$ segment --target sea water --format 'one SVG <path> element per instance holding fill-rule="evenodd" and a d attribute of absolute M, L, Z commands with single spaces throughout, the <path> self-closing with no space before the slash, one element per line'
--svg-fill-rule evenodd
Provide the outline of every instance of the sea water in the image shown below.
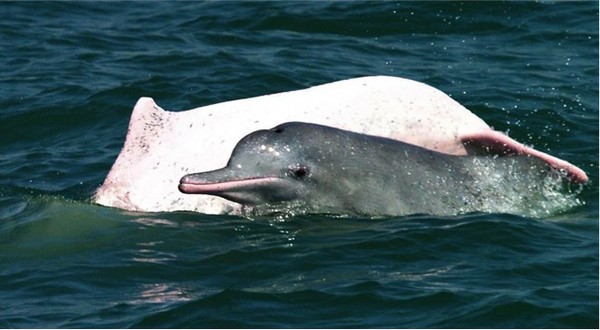
<path fill-rule="evenodd" d="M 598 327 L 598 2 L 309 2 L 0 2 L 0 48 L 0 327 L 429 327 Z M 376 219 L 323 216 L 301 216 L 288 218 L 216 216 L 188 213 L 134 213 L 95 205 L 89 201 L 121 150 L 133 104 L 142 96 L 152 96 L 163 108 L 178 111 L 230 100 L 304 88 L 343 79 L 368 75 L 392 75 L 418 80 L 444 91 L 495 128 L 515 139 L 581 167 L 591 178 L 576 196 L 582 202 L 543 218 L 481 213 L 449 217 L 416 216 Z"/>

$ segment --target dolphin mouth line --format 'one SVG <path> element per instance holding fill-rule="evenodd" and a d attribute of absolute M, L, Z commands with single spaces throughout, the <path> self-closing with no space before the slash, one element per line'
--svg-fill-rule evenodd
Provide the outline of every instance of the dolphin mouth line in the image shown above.
<path fill-rule="evenodd" d="M 178 188 L 180 192 L 188 194 L 211 194 L 229 192 L 242 191 L 254 189 L 257 187 L 264 186 L 280 182 L 282 179 L 278 177 L 254 177 L 252 178 L 247 178 L 228 181 L 214 182 L 185 182 L 185 178 L 181 180 Z"/>

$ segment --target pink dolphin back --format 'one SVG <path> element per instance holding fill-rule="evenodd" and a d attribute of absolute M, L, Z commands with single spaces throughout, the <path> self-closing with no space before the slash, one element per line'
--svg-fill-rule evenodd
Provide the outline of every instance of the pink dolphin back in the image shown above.
<path fill-rule="evenodd" d="M 461 155 L 486 153 L 503 155 L 528 154 L 542 159 L 555 168 L 566 172 L 571 181 L 584 184 L 589 179 L 581 169 L 565 161 L 526 146 L 491 128 L 481 119 L 441 91 L 425 84 L 403 78 L 383 76 L 371 76 L 340 81 L 300 90 L 220 103 L 180 112 L 164 111 L 149 97 L 140 98 L 133 111 L 124 145 L 106 178 L 93 197 L 95 203 L 132 211 L 156 212 L 161 211 L 195 211 L 208 214 L 238 214 L 242 206 L 215 196 L 182 194 L 178 189 L 179 180 L 186 174 L 214 170 L 225 166 L 234 147 L 241 138 L 253 131 L 271 128 L 285 122 L 294 121 L 310 122 L 377 136 L 392 138 L 448 154 Z"/>

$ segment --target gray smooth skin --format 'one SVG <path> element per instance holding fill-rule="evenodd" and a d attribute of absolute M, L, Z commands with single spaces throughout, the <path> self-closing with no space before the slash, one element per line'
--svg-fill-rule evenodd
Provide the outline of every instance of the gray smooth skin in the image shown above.
<path fill-rule="evenodd" d="M 511 212 L 515 200 L 521 203 L 520 207 L 528 207 L 533 194 L 539 192 L 545 177 L 552 172 L 544 162 L 528 156 L 494 157 L 486 156 L 451 156 L 394 140 L 361 134 L 321 125 L 296 122 L 289 122 L 268 130 L 255 131 L 242 139 L 236 146 L 226 167 L 218 170 L 187 175 L 180 180 L 179 190 L 184 193 L 216 195 L 247 206 L 256 214 L 267 214 L 280 212 L 303 213 L 323 213 L 348 215 L 385 216 L 416 214 L 451 215 L 476 211 L 493 212 Z"/>

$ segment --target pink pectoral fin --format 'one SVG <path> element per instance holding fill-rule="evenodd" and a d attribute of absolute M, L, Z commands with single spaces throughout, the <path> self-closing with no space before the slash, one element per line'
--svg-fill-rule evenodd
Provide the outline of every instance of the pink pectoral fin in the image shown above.
<path fill-rule="evenodd" d="M 526 146 L 497 131 L 490 130 L 484 132 L 467 135 L 462 137 L 461 140 L 468 154 L 494 154 L 502 156 L 509 155 L 530 155 L 543 160 L 555 169 L 566 171 L 569 178 L 576 183 L 587 183 L 588 177 L 584 171 L 568 162 L 545 153 Z"/>

